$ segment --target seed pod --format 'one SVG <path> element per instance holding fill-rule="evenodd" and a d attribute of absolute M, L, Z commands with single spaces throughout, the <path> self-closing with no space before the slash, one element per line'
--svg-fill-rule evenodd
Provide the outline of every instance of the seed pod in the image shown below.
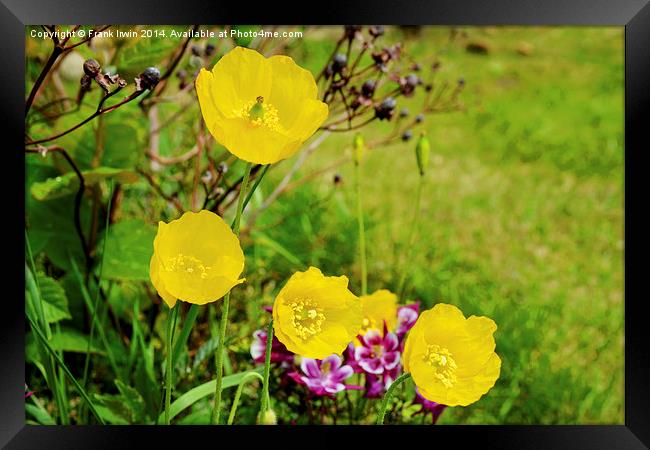
<path fill-rule="evenodd" d="M 401 138 L 403 142 L 409 141 L 412 137 L 412 132 L 411 130 L 407 130 L 402 134 Z"/>
<path fill-rule="evenodd" d="M 416 123 L 421 123 L 424 119 L 424 115 L 422 114 L 418 114 L 415 119 Z"/>
<path fill-rule="evenodd" d="M 136 87 L 138 90 L 153 89 L 160 80 L 161 75 L 159 70 L 155 67 L 147 67 L 136 79 Z"/>
<path fill-rule="evenodd" d="M 334 73 L 339 73 L 343 71 L 347 66 L 347 58 L 345 54 L 339 53 L 334 56 L 332 64 L 332 69 Z"/>
<path fill-rule="evenodd" d="M 353 158 L 356 165 L 360 164 L 362 159 L 365 152 L 365 147 L 364 140 L 361 134 L 357 133 L 354 137 L 353 144 Z"/>
<path fill-rule="evenodd" d="M 89 59 L 84 62 L 83 67 L 84 73 L 89 76 L 94 78 L 94 77 L 98 75 L 101 70 L 101 67 L 99 63 L 94 59 Z"/>
<path fill-rule="evenodd" d="M 424 176 L 426 167 L 427 167 L 429 159 L 430 148 L 430 144 L 428 139 L 424 133 L 421 134 L 416 145 L 416 156 L 419 170 L 421 176 Z"/>
<path fill-rule="evenodd" d="M 397 104 L 393 97 L 387 97 L 383 102 L 375 107 L 375 116 L 381 120 L 390 120 L 394 114 L 394 110 Z"/>
<path fill-rule="evenodd" d="M 374 94 L 376 87 L 376 83 L 374 79 L 369 79 L 364 82 L 361 88 L 361 92 L 363 96 L 367 98 L 371 98 Z"/>
<path fill-rule="evenodd" d="M 408 118 L 409 112 L 408 108 L 405 107 L 400 110 L 400 114 L 399 114 L 401 118 L 406 118 L 407 116 Z"/>

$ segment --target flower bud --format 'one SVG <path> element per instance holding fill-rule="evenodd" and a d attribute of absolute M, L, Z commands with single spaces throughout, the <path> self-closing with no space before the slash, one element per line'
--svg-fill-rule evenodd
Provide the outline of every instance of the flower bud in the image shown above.
<path fill-rule="evenodd" d="M 364 140 L 361 134 L 357 133 L 354 137 L 353 144 L 353 158 L 356 165 L 360 164 L 363 157 L 365 151 L 365 147 Z"/>
<path fill-rule="evenodd" d="M 262 425 L 277 425 L 277 417 L 275 413 L 272 409 L 268 408 L 261 416 L 259 422 Z"/>
<path fill-rule="evenodd" d="M 84 73 L 90 77 L 94 77 L 98 75 L 101 70 L 101 67 L 99 63 L 94 59 L 89 59 L 84 62 L 83 67 Z"/>
<path fill-rule="evenodd" d="M 416 156 L 419 170 L 421 176 L 424 176 L 426 168 L 428 164 L 430 149 L 430 144 L 428 139 L 424 133 L 421 134 L 416 145 Z"/>

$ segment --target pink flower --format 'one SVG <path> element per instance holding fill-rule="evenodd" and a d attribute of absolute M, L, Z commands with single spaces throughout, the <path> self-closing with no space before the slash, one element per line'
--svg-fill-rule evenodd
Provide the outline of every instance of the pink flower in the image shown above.
<path fill-rule="evenodd" d="M 296 372 L 292 372 L 287 375 L 300 384 L 306 385 L 314 394 L 321 396 L 326 395 L 332 397 L 337 393 L 349 389 L 363 389 L 359 386 L 347 385 L 343 382 L 354 373 L 352 366 L 346 365 L 342 365 L 342 358 L 338 355 L 334 354 L 322 360 L 303 358 L 300 365 L 303 374 Z"/>
<path fill-rule="evenodd" d="M 413 404 L 418 404 L 422 405 L 421 409 L 412 415 L 425 414 L 431 414 L 433 424 L 435 424 L 442 413 L 447 406 L 428 400 L 419 394 L 416 387 L 416 396 L 414 400 L 413 399 Z"/>
<path fill-rule="evenodd" d="M 280 363 L 280 367 L 287 369 L 293 364 L 294 356 L 274 335 L 271 346 L 271 363 Z M 256 364 L 264 364 L 265 360 L 266 347 L 267 343 L 267 332 L 264 330 L 256 330 L 253 334 L 253 341 L 250 348 L 250 354 Z"/>
<path fill-rule="evenodd" d="M 399 307 L 397 313 L 398 318 L 397 321 L 397 326 L 396 333 L 400 341 L 401 341 L 408 331 L 412 328 L 416 321 L 418 317 L 419 313 L 419 301 L 416 303 Z"/>
<path fill-rule="evenodd" d="M 354 358 L 363 371 L 370 374 L 380 375 L 387 371 L 393 370 L 399 365 L 400 359 L 400 344 L 396 334 L 389 332 L 385 329 L 383 338 L 378 330 L 371 329 L 363 336 L 359 335 L 358 338 L 362 345 L 354 348 Z"/>

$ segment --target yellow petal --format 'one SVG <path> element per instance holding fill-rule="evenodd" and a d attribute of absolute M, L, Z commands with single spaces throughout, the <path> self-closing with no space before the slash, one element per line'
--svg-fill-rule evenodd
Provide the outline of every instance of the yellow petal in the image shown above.
<path fill-rule="evenodd" d="M 177 299 L 168 292 L 165 288 L 159 276 L 159 263 L 154 252 L 151 258 L 150 263 L 150 278 L 154 287 L 160 296 L 170 308 L 173 308 L 176 303 Z"/>

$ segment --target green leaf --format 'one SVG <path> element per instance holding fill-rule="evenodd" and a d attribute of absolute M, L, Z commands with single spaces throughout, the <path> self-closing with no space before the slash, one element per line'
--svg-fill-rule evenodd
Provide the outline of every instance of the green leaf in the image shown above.
<path fill-rule="evenodd" d="M 203 398 L 210 395 L 214 395 L 216 387 L 216 380 L 211 380 L 196 387 L 190 390 L 173 402 L 170 406 L 170 420 L 172 419 L 184 410 Z M 251 371 L 246 372 L 241 372 L 231 375 L 223 377 L 222 382 L 222 390 L 233 387 L 238 385 L 243 377 Z M 159 423 L 163 423 L 164 419 L 164 410 L 159 417 Z M 262 366 L 253 370 L 254 372 L 261 373 L 263 368 Z"/>
<path fill-rule="evenodd" d="M 88 349 L 88 336 L 74 329 L 62 327 L 59 333 L 53 331 L 52 338 L 49 343 L 52 348 L 57 351 L 81 353 L 86 353 Z M 36 342 L 35 336 L 31 333 L 26 334 L 26 356 L 31 357 L 37 355 Z M 90 353 L 103 354 L 104 352 L 94 344 L 90 348 Z"/>
<path fill-rule="evenodd" d="M 124 400 L 125 405 L 127 406 L 131 413 L 131 423 L 139 423 L 143 421 L 145 414 L 145 403 L 143 398 L 137 390 L 125 384 L 119 380 L 115 380 L 115 383 Z"/>
<path fill-rule="evenodd" d="M 68 308 L 68 301 L 64 290 L 58 281 L 39 273 L 37 278 L 40 289 L 41 298 L 43 302 L 43 311 L 47 322 L 52 323 L 66 319 L 71 319 L 71 315 Z M 25 295 L 31 295 L 28 291 Z"/>
<path fill-rule="evenodd" d="M 71 171 L 59 176 L 53 177 L 41 182 L 36 182 L 31 185 L 30 191 L 34 198 L 40 201 L 55 199 L 69 195 L 77 192 L 79 188 L 79 179 L 75 172 Z M 110 178 L 115 178 L 117 182 L 124 184 L 133 183 L 138 181 L 138 176 L 135 172 L 127 170 L 108 167 L 100 167 L 95 169 L 81 172 L 84 178 L 85 186 L 88 187 L 95 185 L 101 181 Z"/>
<path fill-rule="evenodd" d="M 95 403 L 95 407 L 98 413 L 107 424 L 120 425 L 128 425 L 130 422 L 130 411 L 124 401 L 123 397 L 119 395 L 94 394 Z"/>
<path fill-rule="evenodd" d="M 56 425 L 56 423 L 49 413 L 44 409 L 31 404 L 25 404 L 26 413 L 32 416 L 39 424 L 44 425 Z"/>
<path fill-rule="evenodd" d="M 127 220 L 111 226 L 108 235 L 108 241 L 106 245 L 106 253 L 104 257 L 103 277 L 109 279 L 136 280 L 149 281 L 149 267 L 150 259 L 153 253 L 153 242 L 156 232 L 155 227 L 140 220 Z"/>

